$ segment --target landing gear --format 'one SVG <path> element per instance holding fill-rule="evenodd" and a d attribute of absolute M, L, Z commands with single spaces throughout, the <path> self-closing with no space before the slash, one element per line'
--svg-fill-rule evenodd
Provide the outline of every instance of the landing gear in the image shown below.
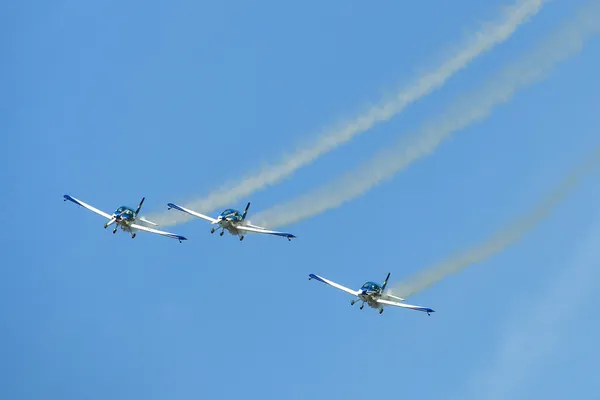
<path fill-rule="evenodd" d="M 223 236 L 224 232 L 225 231 L 221 231 L 219 235 L 222 236 Z"/>
<path fill-rule="evenodd" d="M 212 235 L 215 231 L 215 229 L 213 228 L 211 228 L 210 232 Z"/>
<path fill-rule="evenodd" d="M 382 314 L 383 313 L 383 309 L 382 307 L 379 311 L 379 314 Z"/>
<path fill-rule="evenodd" d="M 136 233 L 133 233 L 132 235 L 132 239 L 134 239 L 136 237 Z"/>
<path fill-rule="evenodd" d="M 116 234 L 117 230 L 117 227 L 115 227 L 112 232 L 114 234 Z"/>
<path fill-rule="evenodd" d="M 238 240 L 243 241 L 244 240 L 244 236 L 240 236 L 240 239 Z"/>
<path fill-rule="evenodd" d="M 361 303 L 360 310 L 363 310 L 364 306 L 364 302 L 362 305 Z"/>
<path fill-rule="evenodd" d="M 351 306 L 355 304 L 356 302 L 356 300 L 352 300 L 350 303 Z"/>

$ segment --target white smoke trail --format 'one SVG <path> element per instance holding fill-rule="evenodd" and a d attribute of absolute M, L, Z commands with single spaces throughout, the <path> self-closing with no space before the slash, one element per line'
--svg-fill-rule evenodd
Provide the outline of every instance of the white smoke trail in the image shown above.
<path fill-rule="evenodd" d="M 583 314 L 587 310 L 591 311 L 599 287 L 598 283 L 599 273 L 597 266 L 600 261 L 600 224 L 596 223 L 588 235 L 579 245 L 571 261 L 547 287 L 537 295 L 533 293 L 526 293 L 527 300 L 520 303 L 515 312 L 499 336 L 500 340 L 494 352 L 488 351 L 483 358 L 483 364 L 476 367 L 472 375 L 468 380 L 467 393 L 451 398 L 496 400 L 542 398 L 541 393 L 553 387 L 545 373 L 547 368 L 558 363 L 563 364 L 564 360 L 558 361 L 565 352 L 569 353 L 570 362 L 565 363 L 569 369 L 574 368 L 574 362 L 580 364 L 585 376 L 585 368 L 580 356 L 574 354 L 569 344 L 578 340 L 581 347 L 586 345 L 595 349 L 593 335 L 581 335 Z M 579 398 L 570 390 L 572 398 Z M 585 394 L 586 390 L 580 387 L 580 392 Z M 556 300 L 560 292 L 560 301 Z M 591 393 L 589 386 L 586 392 Z"/>
<path fill-rule="evenodd" d="M 551 213 L 579 183 L 582 178 L 600 166 L 600 149 L 597 149 L 591 157 L 573 171 L 539 203 L 528 213 L 510 224 L 482 242 L 465 251 L 455 255 L 432 266 L 424 269 L 410 278 L 392 286 L 390 291 L 402 297 L 407 297 L 427 288 L 448 276 L 457 273 L 474 264 L 482 262 L 505 249 L 519 240 L 527 233 L 533 229 Z"/>
<path fill-rule="evenodd" d="M 419 77 L 411 86 L 398 92 L 392 100 L 370 108 L 367 112 L 340 126 L 325 130 L 314 143 L 298 150 L 293 155 L 283 158 L 280 162 L 266 166 L 256 173 L 246 177 L 240 182 L 230 182 L 203 198 L 185 203 L 185 207 L 206 213 L 222 206 L 227 206 L 248 195 L 267 186 L 275 184 L 302 167 L 312 162 L 320 156 L 345 143 L 379 123 L 390 119 L 399 113 L 407 106 L 439 88 L 453 75 L 468 65 L 473 59 L 508 39 L 518 27 L 540 11 L 542 5 L 549 0 L 517 0 L 515 4 L 507 9 L 501 21 L 485 24 L 464 47 L 434 70 Z M 163 213 L 148 216 L 150 219 L 164 226 L 186 222 L 193 217 L 183 213 Z"/>
<path fill-rule="evenodd" d="M 290 201 L 273 207 L 254 216 L 254 220 L 259 224 L 271 227 L 285 225 L 305 219 L 339 206 L 348 201 L 361 195 L 374 186 L 391 177 L 417 160 L 432 153 L 443 141 L 459 130 L 487 116 L 494 107 L 508 101 L 518 89 L 544 78 L 555 64 L 578 52 L 583 47 L 583 41 L 593 34 L 597 33 L 600 27 L 600 3 L 594 0 L 554 32 L 539 45 L 489 79 L 486 84 L 480 86 L 473 92 L 452 102 L 451 106 L 438 118 L 429 121 L 411 137 L 403 138 L 396 144 L 388 147 L 380 152 L 367 163 L 344 175 L 339 179 Z"/>

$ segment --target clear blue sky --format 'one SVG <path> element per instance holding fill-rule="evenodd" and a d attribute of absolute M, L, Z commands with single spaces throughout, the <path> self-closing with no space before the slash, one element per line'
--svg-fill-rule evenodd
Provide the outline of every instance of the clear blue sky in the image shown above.
<path fill-rule="evenodd" d="M 483 20 L 495 18 L 504 1 L 372 2 L 359 1 L 281 2 L 106 1 L 98 3 L 72 1 L 7 1 L 0 6 L 3 157 L 3 255 L 0 284 L 0 398 L 39 399 L 357 398 L 364 395 L 385 398 L 596 398 L 600 383 L 592 378 L 600 355 L 594 291 L 599 289 L 600 232 L 598 173 L 590 177 L 555 213 L 524 240 L 497 257 L 443 281 L 409 300 L 436 309 L 433 315 L 389 308 L 383 315 L 349 306 L 350 297 L 306 278 L 316 272 L 353 288 L 391 273 L 395 281 L 476 242 L 530 207 L 599 143 L 598 126 L 600 39 L 591 40 L 581 54 L 560 65 L 547 80 L 526 89 L 484 121 L 461 132 L 432 155 L 364 196 L 337 209 L 286 228 L 299 237 L 291 243 L 278 238 L 250 236 L 242 243 L 230 236 L 211 236 L 207 225 L 199 220 L 169 229 L 191 239 L 184 243 L 142 233 L 135 239 L 103 229 L 102 218 L 61 199 L 66 192 L 109 212 L 122 204 L 134 206 L 145 196 L 145 212 L 164 210 L 166 203 L 201 195 L 276 158 L 326 127 L 409 82 L 420 71 L 438 62 Z M 279 186 L 252 195 L 252 212 L 267 208 L 327 180 L 360 161 L 410 127 L 414 127 L 533 44 L 581 2 L 561 0 L 551 2 L 507 42 L 474 62 L 440 90 L 407 109 L 402 115 L 305 168 Z"/>

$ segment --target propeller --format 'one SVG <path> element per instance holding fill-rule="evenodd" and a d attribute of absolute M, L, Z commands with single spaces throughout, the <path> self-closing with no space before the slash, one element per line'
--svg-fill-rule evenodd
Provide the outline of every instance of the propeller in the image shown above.
<path fill-rule="evenodd" d="M 246 217 L 247 213 L 251 203 L 249 201 L 246 207 L 242 216 L 242 221 L 244 221 Z"/>
<path fill-rule="evenodd" d="M 120 220 L 125 211 L 122 211 L 120 214 L 116 215 L 115 215 L 105 224 L 104 228 L 106 228 L 117 221 L 118 220 Z"/>
<path fill-rule="evenodd" d="M 388 274 L 382 286 L 382 293 L 384 292 L 389 279 L 391 273 L 388 273 Z"/>
<path fill-rule="evenodd" d="M 138 215 L 141 208 L 144 202 L 145 198 L 146 197 L 143 197 L 136 210 L 135 213 L 136 217 Z"/>
<path fill-rule="evenodd" d="M 116 216 L 113 216 L 106 224 L 105 222 L 104 228 L 106 228 L 115 222 L 116 222 Z"/>

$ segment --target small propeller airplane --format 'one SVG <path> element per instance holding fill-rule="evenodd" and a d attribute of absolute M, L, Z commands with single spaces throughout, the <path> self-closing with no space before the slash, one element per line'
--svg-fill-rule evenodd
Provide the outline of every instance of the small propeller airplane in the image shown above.
<path fill-rule="evenodd" d="M 176 239 L 181 243 L 183 240 L 187 240 L 186 237 L 167 232 L 162 231 L 138 224 L 137 221 L 154 226 L 158 226 L 157 224 L 138 216 L 140 210 L 145 199 L 143 197 L 135 211 L 128 207 L 122 206 L 116 209 L 114 213 L 110 215 L 69 195 L 64 195 L 64 201 L 68 200 L 108 219 L 104 226 L 106 228 L 114 223 L 116 223 L 112 233 L 115 234 L 119 225 L 122 230 L 130 233 L 132 238 L 136 238 L 136 231 L 144 231 Z"/>
<path fill-rule="evenodd" d="M 279 236 L 284 237 L 291 241 L 291 238 L 295 238 L 297 237 L 289 233 L 280 232 L 266 229 L 259 226 L 253 225 L 246 221 L 246 218 L 250 203 L 248 203 L 243 213 L 233 209 L 227 209 L 220 214 L 216 219 L 199 213 L 172 203 L 167 204 L 169 210 L 173 208 L 208 221 L 217 227 L 210 228 L 212 233 L 221 228 L 220 236 L 223 236 L 225 230 L 227 230 L 230 234 L 239 236 L 240 241 L 244 240 L 244 235 L 249 232 Z"/>
<path fill-rule="evenodd" d="M 430 308 L 401 303 L 404 299 L 384 292 L 390 276 L 389 272 L 382 286 L 373 282 L 366 282 L 359 290 L 355 291 L 324 278 L 314 274 L 309 274 L 309 280 L 314 279 L 341 290 L 357 297 L 359 299 L 352 300 L 350 304 L 353 305 L 357 302 L 362 301 L 360 308 L 362 310 L 366 302 L 371 308 L 379 309 L 379 313 L 382 314 L 384 306 L 396 306 L 424 312 L 426 312 L 429 316 L 434 310 Z"/>

